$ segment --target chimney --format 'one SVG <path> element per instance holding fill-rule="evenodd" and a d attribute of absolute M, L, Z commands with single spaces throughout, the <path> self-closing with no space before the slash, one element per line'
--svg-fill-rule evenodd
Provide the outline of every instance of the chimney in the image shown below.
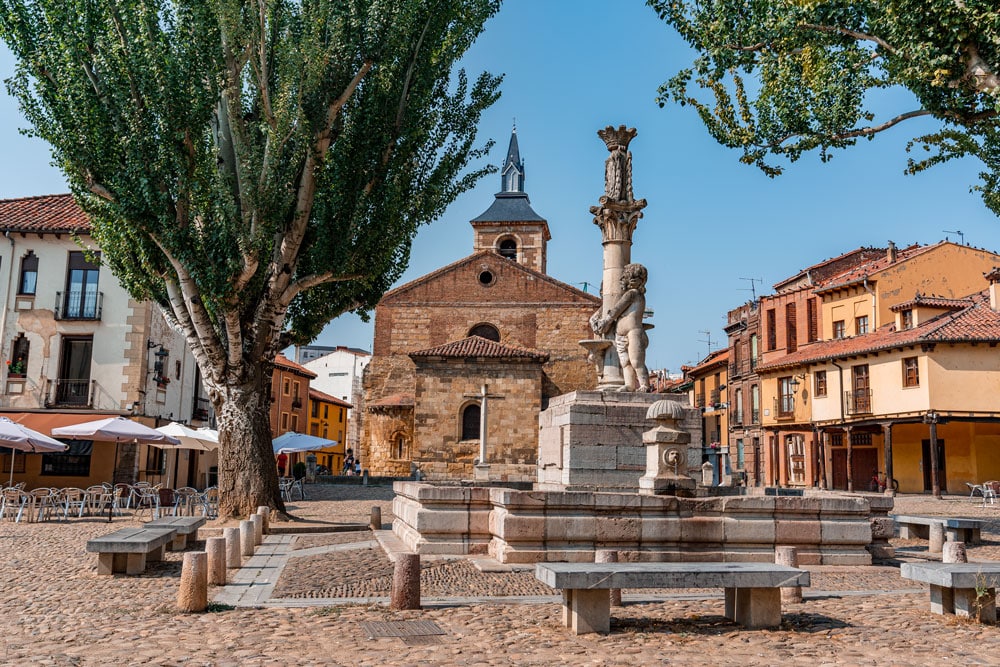
<path fill-rule="evenodd" d="M 989 287 L 990 305 L 991 309 L 995 311 L 1000 310 L 1000 284 L 1000 267 L 995 267 L 989 272 L 983 275 L 989 282 Z"/>
<path fill-rule="evenodd" d="M 887 253 L 887 257 L 889 264 L 895 264 L 897 257 L 897 250 L 895 244 L 890 240 L 888 243 Z"/>

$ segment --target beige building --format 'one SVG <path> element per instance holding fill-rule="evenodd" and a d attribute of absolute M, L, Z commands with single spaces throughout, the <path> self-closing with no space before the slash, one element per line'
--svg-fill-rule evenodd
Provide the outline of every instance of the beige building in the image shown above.
<path fill-rule="evenodd" d="M 479 456 L 483 385 L 487 386 L 487 458 L 491 478 L 508 481 L 534 481 L 536 474 L 539 414 L 550 398 L 577 389 L 593 389 L 596 375 L 578 341 L 591 336 L 588 317 L 600 307 L 600 299 L 545 274 L 547 245 L 551 237 L 547 221 L 533 210 L 523 187 L 524 174 L 514 133 L 501 174 L 503 189 L 485 212 L 473 220 L 473 254 L 386 293 L 376 309 L 373 357 L 365 373 L 365 421 L 360 453 L 362 465 L 374 475 L 409 476 L 415 468 L 430 479 L 472 479 L 474 463 Z"/>

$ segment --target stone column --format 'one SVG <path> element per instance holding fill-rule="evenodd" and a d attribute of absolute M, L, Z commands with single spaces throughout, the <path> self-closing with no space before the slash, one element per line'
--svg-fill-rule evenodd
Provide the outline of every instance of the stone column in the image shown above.
<path fill-rule="evenodd" d="M 928 553 L 941 553 L 945 542 L 945 533 L 943 523 L 939 522 L 931 522 L 928 528 Z"/>
<path fill-rule="evenodd" d="M 606 549 L 597 549 L 595 552 L 595 563 L 615 563 L 619 562 L 619 556 L 618 551 Z M 622 598 L 621 589 L 609 589 L 609 598 L 611 606 L 622 607 Z"/>
<path fill-rule="evenodd" d="M 226 546 L 226 561 L 228 569 L 236 569 L 240 568 L 242 559 L 241 550 L 240 533 L 239 528 L 233 527 L 228 527 L 223 530 Z"/>
<path fill-rule="evenodd" d="M 420 609 L 420 555 L 415 553 L 401 553 L 396 556 L 394 567 L 391 593 L 390 610 Z"/>
<path fill-rule="evenodd" d="M 253 514 L 250 518 L 253 528 L 253 542 L 255 546 L 261 545 L 263 541 L 263 520 L 260 514 Z"/>
<path fill-rule="evenodd" d="M 370 526 L 372 530 L 381 530 L 382 526 L 382 522 L 381 509 L 379 506 L 374 506 L 371 508 L 370 519 Z"/>
<path fill-rule="evenodd" d="M 967 563 L 968 561 L 965 542 L 954 542 L 948 541 L 943 544 L 942 551 L 942 563 Z"/>
<path fill-rule="evenodd" d="M 178 609 L 183 612 L 203 612 L 207 607 L 207 588 L 208 584 L 207 571 L 207 556 L 205 552 L 189 552 L 184 554 L 180 582 L 178 590 L 177 603 Z"/>
<path fill-rule="evenodd" d="M 239 527 L 240 535 L 241 555 L 251 557 L 254 555 L 255 545 L 254 535 L 255 531 L 253 522 L 249 520 L 242 520 Z"/>
<path fill-rule="evenodd" d="M 775 546 L 775 564 L 798 568 L 797 548 L 792 546 Z M 802 590 L 801 586 L 781 587 L 781 601 L 784 603 L 802 603 Z"/>
<path fill-rule="evenodd" d="M 884 469 L 886 477 L 886 484 L 885 495 L 891 496 L 895 496 L 895 491 L 893 487 L 893 478 L 894 474 L 893 467 L 892 444 L 892 422 L 883 422 L 884 446 Z"/>
<path fill-rule="evenodd" d="M 264 535 L 269 534 L 270 531 L 269 528 L 270 508 L 267 506 L 258 506 L 256 513 L 261 516 L 262 522 L 262 531 Z"/>
<path fill-rule="evenodd" d="M 227 564 L 226 559 L 226 539 L 223 537 L 211 537 L 206 540 L 206 544 L 208 575 L 208 583 L 211 585 L 225 585 Z"/>

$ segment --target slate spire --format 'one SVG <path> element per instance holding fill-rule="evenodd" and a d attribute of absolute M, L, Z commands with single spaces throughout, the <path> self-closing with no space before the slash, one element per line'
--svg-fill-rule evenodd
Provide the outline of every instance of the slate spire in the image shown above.
<path fill-rule="evenodd" d="M 515 125 L 512 129 L 510 141 L 505 162 L 501 170 L 502 185 L 501 192 L 524 192 L 524 168 L 522 160 L 520 158 Z"/>

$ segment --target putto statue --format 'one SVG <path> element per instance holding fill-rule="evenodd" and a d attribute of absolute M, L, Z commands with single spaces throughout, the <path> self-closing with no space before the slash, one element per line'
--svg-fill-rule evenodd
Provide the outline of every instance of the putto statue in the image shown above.
<path fill-rule="evenodd" d="M 622 294 L 606 313 L 603 307 L 590 318 L 591 327 L 596 335 L 604 336 L 614 329 L 614 342 L 622 372 L 624 383 L 622 390 L 645 392 L 649 390 L 648 373 L 645 364 L 645 351 L 648 346 L 648 337 L 642 320 L 646 305 L 645 294 L 645 286 L 647 279 L 647 270 L 642 264 L 633 263 L 625 266 L 621 278 Z"/>
<path fill-rule="evenodd" d="M 645 350 L 648 345 L 647 331 L 653 325 L 644 323 L 646 270 L 641 264 L 631 264 L 632 235 L 646 205 L 646 199 L 634 199 L 632 176 L 632 156 L 628 146 L 637 134 L 635 128 L 606 126 L 597 133 L 609 151 L 605 164 L 605 192 L 599 199 L 599 204 L 590 208 L 595 224 L 601 229 L 603 250 L 602 309 L 591 318 L 590 323 L 596 337 L 580 342 L 598 371 L 598 389 L 604 391 L 648 391 L 648 372 L 645 366 Z"/>

